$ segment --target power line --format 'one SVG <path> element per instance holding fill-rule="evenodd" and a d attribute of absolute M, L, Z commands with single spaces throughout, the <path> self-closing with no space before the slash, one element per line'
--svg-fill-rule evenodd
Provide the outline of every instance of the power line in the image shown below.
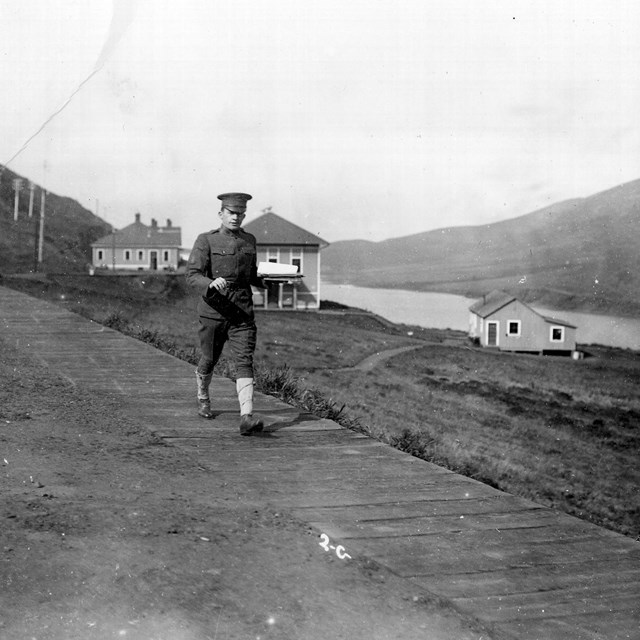
<path fill-rule="evenodd" d="M 116 45 L 128 27 L 133 17 L 134 4 L 137 0 L 113 0 L 112 18 L 108 34 L 93 70 L 78 86 L 61 106 L 52 114 L 47 119 L 25 142 L 22 146 L 4 165 L 7 166 L 28 147 L 32 140 L 38 136 L 52 120 L 66 108 L 78 92 L 89 82 L 91 78 L 103 68 Z"/>
<path fill-rule="evenodd" d="M 35 133 L 31 135 L 17 152 L 4 164 L 7 166 L 19 155 L 23 152 L 34 138 L 36 138 L 53 119 L 66 108 L 73 98 L 82 88 L 102 67 L 98 67 L 89 74 L 79 85 L 73 92 L 61 107 L 56 110 L 39 128 Z"/>

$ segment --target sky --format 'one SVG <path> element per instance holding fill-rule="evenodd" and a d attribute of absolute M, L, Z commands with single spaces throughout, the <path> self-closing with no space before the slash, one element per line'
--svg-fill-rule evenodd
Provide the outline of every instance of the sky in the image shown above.
<path fill-rule="evenodd" d="M 180 0 L 0 0 L 0 162 L 52 192 L 75 199 L 118 229 L 131 223 L 139 211 L 143 222 L 170 220 L 183 229 L 183 246 L 190 247 L 198 233 L 219 226 L 217 195 L 231 190 L 252 193 L 246 223 L 267 208 L 330 242 L 351 239 L 382 240 L 450 226 L 486 224 L 522 215 L 566 198 L 585 197 L 640 177 L 640 4 L 633 0 L 368 0 Z"/>

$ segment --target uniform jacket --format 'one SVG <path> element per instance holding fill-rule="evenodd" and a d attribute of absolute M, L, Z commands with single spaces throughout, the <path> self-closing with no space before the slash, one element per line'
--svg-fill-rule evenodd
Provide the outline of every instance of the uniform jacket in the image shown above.
<path fill-rule="evenodd" d="M 188 261 L 186 278 L 189 285 L 193 287 L 203 296 L 208 292 L 209 284 L 218 277 L 224 278 L 230 286 L 224 295 L 253 319 L 253 307 L 251 285 L 263 287 L 262 280 L 257 276 L 256 243 L 255 237 L 241 229 L 236 232 L 221 228 L 198 235 Z M 198 305 L 198 312 L 200 316 L 218 319 L 224 317 L 200 298 Z"/>

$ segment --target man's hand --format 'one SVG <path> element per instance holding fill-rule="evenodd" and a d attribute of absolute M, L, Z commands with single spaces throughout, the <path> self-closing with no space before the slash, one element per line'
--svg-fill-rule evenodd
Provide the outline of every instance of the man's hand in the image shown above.
<path fill-rule="evenodd" d="M 212 288 L 216 290 L 220 293 L 224 293 L 227 287 L 227 283 L 225 279 L 221 277 L 218 277 L 209 284 L 209 288 Z"/>

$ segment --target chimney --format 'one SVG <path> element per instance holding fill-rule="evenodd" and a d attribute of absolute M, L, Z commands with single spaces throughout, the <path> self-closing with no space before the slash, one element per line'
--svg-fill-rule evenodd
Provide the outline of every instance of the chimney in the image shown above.
<path fill-rule="evenodd" d="M 172 226 L 172 220 L 167 218 L 166 225 L 167 228 L 171 228 Z"/>
<path fill-rule="evenodd" d="M 156 228 L 157 226 L 157 220 L 153 218 L 151 220 L 151 224 L 152 228 Z"/>
<path fill-rule="evenodd" d="M 141 215 L 140 213 L 136 213 L 135 216 L 135 221 L 136 223 L 140 223 L 140 219 Z"/>

